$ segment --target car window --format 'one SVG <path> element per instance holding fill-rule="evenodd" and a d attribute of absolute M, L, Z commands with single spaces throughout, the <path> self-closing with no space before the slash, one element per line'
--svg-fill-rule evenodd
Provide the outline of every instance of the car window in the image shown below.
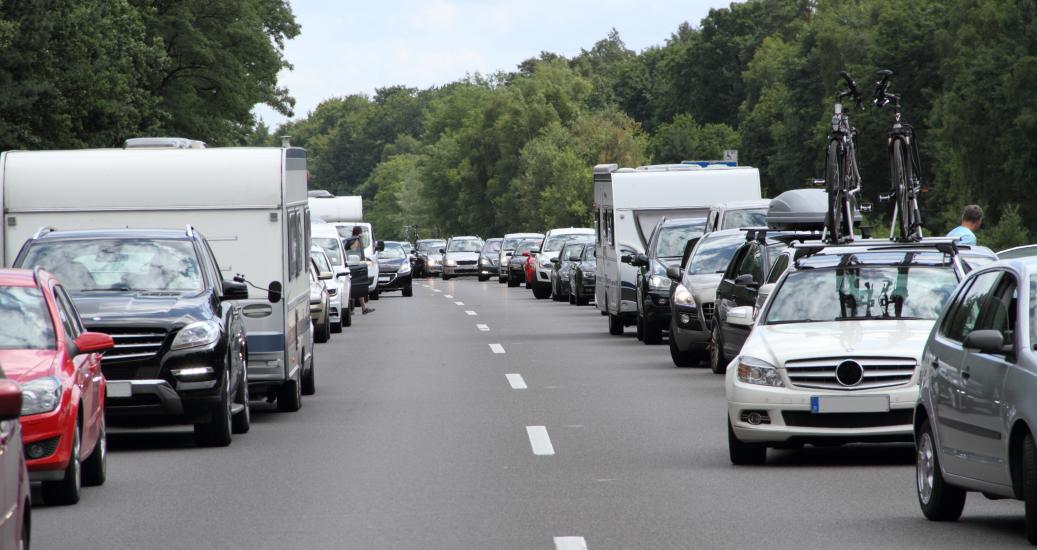
<path fill-rule="evenodd" d="M 586 261 L 587 260 L 594 260 L 596 257 L 596 246 L 592 244 L 585 247 L 582 259 Z"/>
<path fill-rule="evenodd" d="M 498 240 L 494 241 L 490 241 L 486 242 L 481 253 L 486 254 L 495 254 L 500 252 L 501 246 L 501 241 Z"/>
<path fill-rule="evenodd" d="M 318 272 L 328 272 L 332 271 L 331 267 L 325 256 L 321 250 L 311 250 L 311 259 L 315 262 Z"/>
<path fill-rule="evenodd" d="M 996 270 L 978 275 L 972 282 L 967 291 L 962 294 L 940 328 L 943 336 L 958 342 L 962 342 L 968 334 L 975 330 L 983 304 L 991 294 L 1002 273 Z"/>
<path fill-rule="evenodd" d="M 406 253 L 400 245 L 386 243 L 384 250 L 380 252 L 379 257 L 381 259 L 401 259 L 406 257 Z"/>
<path fill-rule="evenodd" d="M 223 276 L 218 264 L 209 244 L 206 240 L 202 240 L 204 247 L 204 254 L 208 256 L 209 261 L 203 263 L 212 281 L 213 286 L 218 294 L 222 295 L 222 286 Z"/>
<path fill-rule="evenodd" d="M 65 287 L 73 291 L 127 291 L 132 290 L 155 291 L 189 291 L 203 289 L 200 267 L 192 242 L 183 240 L 139 239 L 113 239 L 105 240 L 38 241 L 31 245 L 20 266 L 27 268 L 41 267 L 57 276 Z"/>
<path fill-rule="evenodd" d="M 335 265 L 343 265 L 343 258 L 340 249 L 340 241 L 335 238 L 329 238 L 313 237 L 311 240 L 312 244 L 318 246 L 326 253 L 330 260 Z"/>
<path fill-rule="evenodd" d="M 579 261 L 584 251 L 585 245 L 580 245 L 572 247 L 567 258 L 570 261 Z"/>
<path fill-rule="evenodd" d="M 776 283 L 781 276 L 787 269 L 789 264 L 790 258 L 789 254 L 780 254 L 775 261 L 772 267 L 771 267 L 769 275 L 766 282 L 770 284 Z"/>
<path fill-rule="evenodd" d="M 42 292 L 37 287 L 0 286 L 0 324 L 3 328 L 0 332 L 0 349 L 56 349 L 56 332 Z"/>
<path fill-rule="evenodd" d="M 728 235 L 721 235 L 711 234 L 704 237 L 696 247 L 691 256 L 686 270 L 687 274 L 699 274 L 724 273 L 741 244 L 745 242 L 745 237 L 742 232 Z"/>
<path fill-rule="evenodd" d="M 63 286 L 57 284 L 54 288 L 54 292 L 59 302 L 65 305 L 68 312 L 71 313 L 71 320 L 74 326 L 76 337 L 86 331 L 78 311 L 74 303 Z"/>
<path fill-rule="evenodd" d="M 483 246 L 483 242 L 481 240 L 473 239 L 457 239 L 449 241 L 446 250 L 448 253 L 453 252 L 479 252 Z"/>
<path fill-rule="evenodd" d="M 1016 303 L 1017 297 L 1017 286 L 1014 278 L 1006 272 L 1001 278 L 997 286 L 984 306 L 974 330 L 996 330 L 1002 334 L 1003 340 L 1007 345 L 1014 341 Z"/>
<path fill-rule="evenodd" d="M 78 337 L 79 333 L 75 324 L 73 311 L 69 305 L 63 300 L 61 296 L 55 293 L 56 303 L 59 317 L 63 326 L 65 336 L 68 341 L 73 341 Z"/>
<path fill-rule="evenodd" d="M 722 229 L 736 229 L 746 227 L 767 227 L 767 207 L 760 209 L 736 210 L 730 210 L 726 211 Z"/>
<path fill-rule="evenodd" d="M 747 274 L 753 277 L 753 280 L 760 280 L 762 277 L 763 261 L 762 256 L 762 251 L 760 247 L 754 244 L 750 244 L 747 250 L 742 257 L 734 276 L 734 278 Z"/>
<path fill-rule="evenodd" d="M 684 252 L 684 248 L 687 242 L 692 239 L 703 235 L 705 227 L 705 219 L 698 219 L 693 223 L 663 227 L 659 229 L 654 248 L 655 256 L 661 258 L 673 258 L 682 256 Z"/>

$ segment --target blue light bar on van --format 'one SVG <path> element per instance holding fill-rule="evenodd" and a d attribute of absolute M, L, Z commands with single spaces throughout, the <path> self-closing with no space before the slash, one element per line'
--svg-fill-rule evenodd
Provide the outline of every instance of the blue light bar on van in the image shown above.
<path fill-rule="evenodd" d="M 682 165 L 696 165 L 704 168 L 708 166 L 716 166 L 714 165 L 733 167 L 737 167 L 737 161 L 709 160 L 705 160 L 701 161 L 697 160 L 686 160 L 681 162 Z"/>

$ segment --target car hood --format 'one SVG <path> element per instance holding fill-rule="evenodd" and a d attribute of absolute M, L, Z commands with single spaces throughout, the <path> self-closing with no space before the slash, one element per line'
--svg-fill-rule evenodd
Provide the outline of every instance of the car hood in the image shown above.
<path fill-rule="evenodd" d="M 57 354 L 56 350 L 0 350 L 0 365 L 2 365 L 4 374 L 15 381 L 21 383 L 53 373 Z"/>
<path fill-rule="evenodd" d="M 98 326 L 98 330 L 104 331 L 97 323 L 105 324 L 111 322 L 122 324 L 129 322 L 137 322 L 166 324 L 177 322 L 185 324 L 208 317 L 204 310 L 208 308 L 209 292 L 203 292 L 146 291 L 132 292 L 111 291 L 113 292 L 86 292 L 72 293 L 73 300 L 85 324 L 89 326 Z"/>
<path fill-rule="evenodd" d="M 470 260 L 477 261 L 480 256 L 478 252 L 446 252 L 446 258 L 452 260 L 459 261 L 463 261 Z"/>
<path fill-rule="evenodd" d="M 382 260 L 381 258 L 378 262 L 379 268 L 384 269 L 392 268 L 393 269 L 399 269 L 408 259 L 388 259 Z"/>
<path fill-rule="evenodd" d="M 825 357 L 853 356 L 858 357 L 908 357 L 920 362 L 924 345 L 936 321 L 926 320 L 868 320 L 807 323 L 795 323 L 776 325 L 759 325 L 754 328 L 742 350 L 741 355 L 759 358 L 777 366 L 783 366 L 787 361 Z"/>
<path fill-rule="evenodd" d="M 705 303 L 714 302 L 716 298 L 716 291 L 723 279 L 723 273 L 713 273 L 709 274 L 698 274 L 687 277 L 688 289 L 693 295 L 697 303 Z"/>

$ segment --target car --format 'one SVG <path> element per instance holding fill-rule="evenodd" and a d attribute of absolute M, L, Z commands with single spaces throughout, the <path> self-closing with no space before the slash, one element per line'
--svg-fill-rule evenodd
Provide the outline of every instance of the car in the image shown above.
<path fill-rule="evenodd" d="M 320 246 L 311 245 L 311 260 L 315 263 L 318 273 L 326 274 L 330 273 L 333 276 L 323 281 L 329 297 L 329 339 L 331 333 L 342 333 L 343 319 L 348 309 L 347 298 L 343 296 L 343 290 L 339 278 L 335 277 L 335 268 L 332 264 L 330 259 Z"/>
<path fill-rule="evenodd" d="M 571 283 L 570 296 L 570 304 L 577 305 L 584 305 L 589 304 L 594 297 L 596 278 L 596 244 L 592 241 L 585 246 L 580 261 L 574 266 L 572 275 L 570 279 Z"/>
<path fill-rule="evenodd" d="M 741 228 L 766 226 L 771 199 L 761 199 L 756 200 L 733 201 L 719 204 L 712 206 L 706 220 L 705 233 L 724 230 Z"/>
<path fill-rule="evenodd" d="M 717 289 L 734 254 L 745 242 L 745 230 L 731 229 L 707 233 L 695 242 L 681 268 L 671 274 L 670 278 L 676 281 L 671 292 L 671 320 L 669 334 L 669 346 L 672 360 L 677 367 L 689 367 L 697 365 L 708 356 Z"/>
<path fill-rule="evenodd" d="M 1015 247 L 1003 250 L 996 253 L 997 257 L 1002 260 L 1010 259 L 1023 258 L 1037 256 L 1037 244 L 1030 244 Z"/>
<path fill-rule="evenodd" d="M 503 238 L 492 238 L 486 240 L 480 254 L 478 276 L 478 281 L 487 281 L 491 276 L 498 275 L 500 271 L 499 263 L 501 254 L 500 253 L 501 246 L 503 242 Z"/>
<path fill-rule="evenodd" d="M 932 521 L 954 521 L 963 511 L 967 492 L 980 492 L 992 499 L 1009 498 L 1025 501 L 1025 532 L 1030 544 L 1037 544 L 1037 447 L 1035 431 L 1037 411 L 1033 398 L 1037 373 L 1037 311 L 1032 305 L 1037 297 L 1037 261 L 1030 256 L 993 263 L 970 273 L 950 299 L 924 345 L 918 401 L 914 409 L 913 432 L 916 449 L 916 492 L 922 513 Z"/>
<path fill-rule="evenodd" d="M 25 549 L 30 548 L 32 518 L 31 493 L 30 484 L 22 442 L 22 427 L 18 420 L 22 407 L 23 395 L 20 385 L 16 382 L 6 378 L 5 373 L 0 369 L 0 481 L 5 489 L 0 494 L 0 504 L 6 512 L 0 522 L 0 548 Z"/>
<path fill-rule="evenodd" d="M 434 276 L 442 272 L 441 256 L 440 249 L 445 247 L 446 241 L 442 239 L 423 239 L 416 242 L 417 248 L 415 256 L 414 276 L 421 277 L 427 277 Z"/>
<path fill-rule="evenodd" d="M 249 390 L 246 368 L 247 343 L 242 310 L 235 301 L 248 298 L 245 282 L 225 280 L 205 236 L 189 227 L 185 230 L 161 229 L 122 229 L 39 232 L 24 244 L 14 262 L 15 267 L 47 270 L 60 280 L 89 331 L 110 334 L 115 347 L 104 355 L 100 368 L 106 380 L 106 417 L 109 424 L 193 424 L 196 443 L 205 447 L 230 445 L 233 433 L 245 433 L 250 429 Z"/>
<path fill-rule="evenodd" d="M 337 311 L 339 302 L 338 289 L 330 269 L 330 264 L 320 250 L 311 250 L 311 261 L 310 312 L 315 330 L 314 339 L 316 343 L 327 343 L 331 337 L 333 321 Z"/>
<path fill-rule="evenodd" d="M 523 272 L 525 287 L 528 291 L 534 289 L 534 283 L 536 275 L 536 267 L 537 255 L 539 248 L 529 251 L 524 260 L 523 265 Z"/>
<path fill-rule="evenodd" d="M 453 277 L 464 275 L 478 275 L 478 263 L 484 242 L 478 236 L 457 236 L 448 239 L 446 245 L 440 249 L 442 261 L 442 279 L 447 280 Z"/>
<path fill-rule="evenodd" d="M 732 360 L 725 377 L 729 455 L 733 465 L 762 464 L 768 448 L 861 441 L 910 441 L 919 380 L 924 345 L 943 307 L 966 272 L 952 239 L 927 239 L 917 243 L 864 239 L 841 245 L 819 242 L 795 243 L 796 261 L 781 277 L 754 321 L 752 306 L 739 306 L 728 311 L 729 320 L 753 328 L 739 354 Z"/>
<path fill-rule="evenodd" d="M 571 239 L 578 236 L 585 238 L 590 238 L 594 236 L 595 230 L 591 228 L 581 228 L 570 227 L 553 229 L 547 232 L 540 250 L 535 255 L 535 260 L 533 264 L 533 275 L 528 283 L 536 299 L 547 299 L 551 293 L 551 279 L 550 274 L 554 267 L 551 259 L 556 258 L 563 245 Z"/>
<path fill-rule="evenodd" d="M 636 280 L 637 324 L 637 337 L 646 344 L 652 345 L 661 343 L 664 331 L 668 329 L 670 324 L 670 291 L 672 282 L 667 273 L 667 269 L 672 265 L 678 265 L 688 242 L 702 236 L 707 219 L 698 217 L 669 219 L 664 217 L 658 222 L 653 230 L 646 249 L 647 253 L 622 256 L 621 260 L 639 269 Z"/>
<path fill-rule="evenodd" d="M 379 292 L 400 291 L 405 298 L 413 295 L 411 266 L 406 253 L 406 249 L 402 243 L 386 241 L 384 250 L 379 253 Z"/>
<path fill-rule="evenodd" d="M 589 241 L 585 239 L 572 239 L 563 246 L 557 257 L 552 259 L 554 267 L 551 271 L 551 300 L 556 301 L 567 301 L 570 293 L 570 278 L 574 265 L 580 261 L 584 248 Z"/>
<path fill-rule="evenodd" d="M 334 225 L 323 223 L 312 223 L 311 228 L 311 243 L 322 250 L 330 263 L 334 276 L 333 283 L 337 285 L 338 302 L 333 301 L 333 306 L 338 310 L 337 314 L 333 312 L 333 321 L 331 329 L 332 333 L 340 333 L 343 327 L 349 327 L 352 323 L 352 305 L 353 291 L 351 270 L 347 262 L 342 241 Z"/>
<path fill-rule="evenodd" d="M 77 311 L 57 278 L 43 270 L 0 269 L 0 361 L 7 379 L 18 382 L 22 387 L 21 432 L 31 482 L 41 482 L 41 494 L 46 504 L 74 504 L 80 500 L 80 487 L 102 485 L 106 478 L 105 378 L 101 372 L 101 353 L 115 346 L 110 336 L 85 330 Z"/>
<path fill-rule="evenodd" d="M 526 266 L 533 250 L 537 250 L 542 243 L 542 239 L 534 238 L 522 240 L 516 247 L 514 251 L 507 253 L 508 260 L 507 269 L 507 283 L 509 287 L 516 287 L 524 282 L 528 281 L 526 270 Z"/>
<path fill-rule="evenodd" d="M 542 240 L 545 236 L 541 233 L 511 233 L 505 235 L 501 244 L 499 252 L 499 283 L 508 283 L 508 264 L 512 255 L 516 250 L 521 242 L 528 239 Z"/>

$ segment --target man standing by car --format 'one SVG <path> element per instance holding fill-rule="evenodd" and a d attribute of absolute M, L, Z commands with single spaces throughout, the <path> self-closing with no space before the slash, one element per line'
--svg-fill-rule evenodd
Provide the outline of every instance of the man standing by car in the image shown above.
<path fill-rule="evenodd" d="M 960 225 L 949 232 L 946 236 L 954 238 L 962 244 L 971 245 L 977 245 L 977 239 L 973 231 L 978 230 L 982 224 L 983 211 L 979 206 L 973 204 L 965 207 Z"/>
<path fill-rule="evenodd" d="M 348 248 L 350 250 L 357 250 L 364 251 L 364 244 L 361 237 L 363 230 L 361 226 L 355 226 L 352 230 L 352 236 L 349 241 Z M 361 306 L 364 315 L 374 311 L 374 308 L 367 307 L 367 297 L 359 297 L 357 300 Z"/>

